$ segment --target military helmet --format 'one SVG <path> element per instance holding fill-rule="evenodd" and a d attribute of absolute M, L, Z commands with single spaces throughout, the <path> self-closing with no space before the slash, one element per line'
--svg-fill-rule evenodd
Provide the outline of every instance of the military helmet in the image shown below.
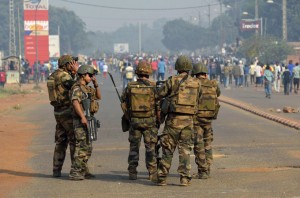
<path fill-rule="evenodd" d="M 58 65 L 60 68 L 64 66 L 68 63 L 70 63 L 73 59 L 71 55 L 62 55 L 58 60 Z"/>
<path fill-rule="evenodd" d="M 208 70 L 206 66 L 201 62 L 200 62 L 196 64 L 195 64 L 192 71 L 192 75 L 195 75 L 199 73 L 206 73 L 207 75 L 208 71 Z"/>
<path fill-rule="evenodd" d="M 152 74 L 152 70 L 151 66 L 148 62 L 144 61 L 140 61 L 135 71 L 136 74 L 148 75 Z"/>
<path fill-rule="evenodd" d="M 181 55 L 181 57 L 180 55 L 176 61 L 175 66 L 175 70 L 180 71 L 188 71 L 192 69 L 192 63 L 190 59 L 186 56 Z"/>
<path fill-rule="evenodd" d="M 95 74 L 95 69 L 92 67 L 88 65 L 83 65 L 81 66 L 80 66 L 77 72 L 79 74 L 83 75 L 88 73 L 89 74 Z"/>

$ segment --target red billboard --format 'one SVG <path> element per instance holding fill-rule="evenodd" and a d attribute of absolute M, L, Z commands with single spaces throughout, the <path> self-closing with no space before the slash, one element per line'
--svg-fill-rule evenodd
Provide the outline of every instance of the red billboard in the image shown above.
<path fill-rule="evenodd" d="M 30 66 L 33 66 L 34 62 L 39 61 L 42 63 L 49 61 L 49 31 L 48 8 L 48 0 L 24 0 L 24 43 L 25 59 L 28 59 Z"/>

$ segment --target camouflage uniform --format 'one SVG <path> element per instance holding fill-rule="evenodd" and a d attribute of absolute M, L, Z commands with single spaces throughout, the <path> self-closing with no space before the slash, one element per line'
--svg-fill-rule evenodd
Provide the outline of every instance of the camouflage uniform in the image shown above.
<path fill-rule="evenodd" d="M 189 184 L 191 178 L 190 171 L 191 167 L 190 160 L 190 154 L 193 143 L 193 117 L 196 112 L 195 108 L 197 105 L 191 108 L 191 111 L 187 113 L 183 108 L 181 112 L 174 112 L 173 105 L 179 103 L 179 99 L 176 99 L 176 97 L 172 97 L 172 101 L 167 116 L 164 129 L 161 136 L 162 155 L 162 159 L 159 164 L 158 169 L 158 185 L 166 185 L 166 178 L 169 172 L 171 165 L 173 154 L 178 145 L 179 159 L 179 166 L 177 170 L 180 175 L 181 184 Z M 188 85 L 194 84 L 194 93 L 190 92 L 185 94 L 185 99 L 194 103 L 197 104 L 200 93 L 200 82 L 197 80 L 189 76 L 188 77 L 183 84 L 186 86 L 178 89 L 178 87 L 180 82 L 187 74 L 182 73 L 182 74 L 168 78 L 165 83 L 158 92 L 158 97 L 161 98 L 167 97 L 174 94 L 178 90 L 187 90 Z M 190 97 L 194 94 L 194 98 Z"/>
<path fill-rule="evenodd" d="M 68 55 L 63 55 L 59 60 L 60 64 L 60 68 L 53 73 L 50 77 L 54 79 L 55 85 L 55 89 L 57 96 L 57 101 L 52 101 L 51 104 L 54 108 L 54 114 L 56 122 L 55 142 L 56 144 L 54 151 L 53 162 L 53 177 L 60 177 L 63 164 L 65 159 L 67 146 L 70 145 L 70 150 L 71 162 L 73 163 L 74 159 L 75 143 L 75 138 L 74 134 L 72 117 L 71 112 L 71 105 L 69 95 L 69 91 L 75 82 L 74 78 L 68 71 L 64 66 L 67 63 L 72 61 L 72 57 Z"/>
<path fill-rule="evenodd" d="M 212 163 L 213 159 L 212 148 L 211 144 L 213 140 L 213 128 L 212 130 L 213 111 L 201 111 L 200 108 L 194 120 L 195 136 L 194 143 L 194 147 L 195 161 L 198 166 L 198 174 L 196 174 L 195 178 L 205 179 L 208 178 L 210 171 L 210 167 Z M 213 96 L 211 96 L 211 101 L 214 102 L 215 98 L 220 96 L 220 90 L 215 80 L 210 80 L 201 76 L 197 79 L 199 79 L 201 83 L 203 92 L 205 93 L 203 86 L 211 90 Z M 201 100 L 200 98 L 199 103 L 207 102 L 205 100 Z M 204 105 L 209 106 L 209 103 Z M 202 98 L 204 94 L 203 93 Z"/>
<path fill-rule="evenodd" d="M 70 177 L 73 178 L 82 178 L 82 179 L 88 175 L 91 175 L 87 164 L 88 161 L 91 156 L 92 152 L 92 145 L 91 141 L 87 142 L 87 128 L 81 123 L 81 119 L 77 114 L 73 108 L 73 123 L 75 134 L 75 142 L 76 144 L 74 156 L 74 161 L 72 164 L 70 173 Z M 95 89 L 91 87 L 86 85 L 82 85 L 77 81 L 73 86 L 70 93 L 71 101 L 76 100 L 81 104 L 83 110 L 82 101 L 88 97 L 88 93 L 91 93 L 91 99 L 95 98 L 95 93 L 96 93 Z"/>
<path fill-rule="evenodd" d="M 157 143 L 157 138 L 158 130 L 156 126 L 156 121 L 155 98 L 155 83 L 148 80 L 139 78 L 136 82 L 130 82 L 123 92 L 122 97 L 122 101 L 126 103 L 126 106 L 129 111 L 130 126 L 128 139 L 130 143 L 130 149 L 128 159 L 128 163 L 129 179 L 136 179 L 137 171 L 136 169 L 138 165 L 139 157 L 139 150 L 142 136 L 143 135 L 146 152 L 145 156 L 146 166 L 148 170 L 150 179 L 153 175 L 157 173 L 157 164 L 155 151 L 155 147 Z M 143 89 L 142 86 L 151 87 L 153 95 L 148 96 L 146 97 L 150 97 L 150 100 L 145 99 L 145 103 L 136 105 L 146 105 L 144 104 L 149 103 L 150 107 L 150 111 L 147 113 L 141 113 L 140 115 L 131 113 L 133 104 L 131 104 L 131 96 L 132 98 L 131 88 L 141 86 L 139 89 Z M 141 106 L 137 107 L 140 108 L 144 108 Z"/>

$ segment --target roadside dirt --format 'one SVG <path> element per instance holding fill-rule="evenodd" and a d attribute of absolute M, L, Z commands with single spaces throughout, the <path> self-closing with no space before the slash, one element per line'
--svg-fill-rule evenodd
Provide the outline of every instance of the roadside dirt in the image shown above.
<path fill-rule="evenodd" d="M 9 97 L 0 98 L 0 118 L 1 122 L 0 129 L 0 146 L 1 144 L 0 154 L 1 158 L 0 163 L 0 197 L 8 197 L 10 192 L 30 181 L 30 178 L 25 175 L 34 171 L 29 168 L 27 161 L 34 155 L 29 150 L 29 146 L 34 136 L 37 132 L 37 127 L 34 123 L 30 123 L 26 118 L 35 107 L 36 104 L 43 104 L 48 105 L 48 98 L 45 84 L 38 85 L 42 88 L 40 91 L 33 91 L 34 84 L 22 85 L 22 89 L 31 93 L 25 94 L 20 94 L 8 96 Z M 12 86 L 9 88 L 18 88 Z"/>

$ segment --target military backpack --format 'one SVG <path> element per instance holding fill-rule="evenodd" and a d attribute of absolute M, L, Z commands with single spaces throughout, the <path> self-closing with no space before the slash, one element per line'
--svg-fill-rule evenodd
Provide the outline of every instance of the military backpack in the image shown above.
<path fill-rule="evenodd" d="M 202 95 L 199 102 L 198 114 L 197 114 L 199 117 L 216 119 L 217 117 L 218 111 L 220 106 L 219 103 L 217 95 L 217 84 L 212 81 L 206 79 L 202 81 L 201 80 L 202 94 Z"/>
<path fill-rule="evenodd" d="M 153 85 L 149 83 L 148 85 L 144 84 L 140 84 L 137 82 L 133 82 L 128 84 L 129 97 L 129 101 L 130 117 L 142 118 L 146 118 L 155 116 L 155 85 Z"/>

